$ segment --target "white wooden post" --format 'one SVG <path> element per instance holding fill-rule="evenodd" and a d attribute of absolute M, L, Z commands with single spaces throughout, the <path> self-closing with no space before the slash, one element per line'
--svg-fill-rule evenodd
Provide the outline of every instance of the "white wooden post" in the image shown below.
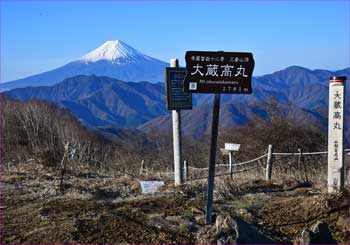
<path fill-rule="evenodd" d="M 231 178 L 232 176 L 233 171 L 232 164 L 232 151 L 229 151 L 229 171 Z"/>
<path fill-rule="evenodd" d="M 345 83 L 347 78 L 344 76 L 339 77 L 331 77 L 329 81 L 329 113 L 328 136 L 328 192 L 334 192 L 344 188 L 345 181 L 344 174 L 345 169 L 344 166 L 344 137 L 345 115 L 344 111 L 345 103 Z"/>
<path fill-rule="evenodd" d="M 181 130 L 181 110 L 172 110 L 173 133 L 173 137 L 174 157 L 174 173 L 175 185 L 179 185 L 183 184 L 183 170 L 182 151 Z M 179 67 L 179 64 L 178 59 L 171 59 L 170 62 L 170 66 L 175 68 Z"/>
<path fill-rule="evenodd" d="M 144 160 L 142 160 L 141 163 L 139 174 L 140 175 L 142 175 L 144 170 Z"/>
<path fill-rule="evenodd" d="M 300 181 L 302 180 L 302 175 L 301 164 L 302 152 L 300 148 L 297 149 L 297 150 L 299 154 L 298 157 L 298 169 L 299 173 Z"/>
<path fill-rule="evenodd" d="M 184 160 L 184 182 L 187 182 L 188 180 L 188 165 L 186 160 Z"/>
<path fill-rule="evenodd" d="M 268 147 L 267 166 L 266 164 L 266 180 L 270 180 L 271 178 L 272 171 L 273 157 L 273 145 L 270 144 Z"/>

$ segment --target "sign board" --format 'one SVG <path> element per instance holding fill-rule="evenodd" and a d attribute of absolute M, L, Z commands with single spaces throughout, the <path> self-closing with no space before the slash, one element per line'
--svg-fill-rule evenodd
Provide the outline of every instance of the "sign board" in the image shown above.
<path fill-rule="evenodd" d="M 253 53 L 243 52 L 226 52 L 218 51 L 220 52 L 198 51 L 188 51 L 185 56 L 187 73 L 184 84 L 184 91 L 191 93 L 207 93 L 240 94 L 251 94 L 252 92 L 251 80 L 254 67 Z"/>
<path fill-rule="evenodd" d="M 220 150 L 223 156 L 224 155 L 229 155 L 230 153 L 230 151 L 224 148 L 220 148 Z"/>
<path fill-rule="evenodd" d="M 328 182 L 329 190 L 332 191 L 337 188 L 343 187 L 344 177 L 344 122 L 345 92 L 344 94 L 346 77 L 331 77 L 329 85 L 329 113 L 328 136 Z"/>
<path fill-rule="evenodd" d="M 225 143 L 225 149 L 231 151 L 239 151 L 240 145 L 240 144 L 229 143 Z"/>
<path fill-rule="evenodd" d="M 166 106 L 167 110 L 188 110 L 192 109 L 192 94 L 184 92 L 184 79 L 186 75 L 186 69 L 184 68 L 171 68 L 167 67 L 165 70 L 166 92 Z"/>
<path fill-rule="evenodd" d="M 141 188 L 143 193 L 147 194 L 151 193 L 155 193 L 158 189 L 160 187 L 164 185 L 164 181 L 140 181 Z"/>

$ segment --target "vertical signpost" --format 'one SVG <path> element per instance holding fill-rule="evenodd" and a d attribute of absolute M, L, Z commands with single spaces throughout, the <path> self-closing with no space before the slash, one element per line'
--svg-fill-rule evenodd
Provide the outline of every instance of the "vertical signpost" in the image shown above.
<path fill-rule="evenodd" d="M 186 64 L 186 71 L 187 71 L 184 83 L 184 91 L 190 93 L 215 93 L 213 109 L 210 150 L 208 182 L 207 197 L 206 224 L 211 224 L 212 220 L 214 185 L 215 171 L 216 151 L 219 119 L 220 101 L 220 94 L 251 94 L 252 92 L 251 80 L 254 67 L 254 61 L 252 53 L 240 52 L 225 52 L 221 51 L 217 52 L 203 51 L 188 51 L 185 56 Z"/>
<path fill-rule="evenodd" d="M 344 187 L 345 178 L 344 177 L 345 172 L 344 165 L 344 132 L 345 120 L 344 116 L 345 104 L 345 83 L 347 78 L 343 76 L 338 77 L 331 77 L 329 81 L 329 113 L 328 136 L 328 193 L 338 191 Z"/>
<path fill-rule="evenodd" d="M 220 149 L 223 155 L 228 155 L 229 157 L 229 172 L 231 176 L 232 178 L 233 176 L 233 162 L 235 161 L 233 157 L 233 153 L 236 152 L 238 152 L 240 147 L 240 144 L 229 143 L 225 143 L 225 148 L 222 148 Z"/>
<path fill-rule="evenodd" d="M 181 129 L 181 110 L 192 109 L 192 95 L 184 92 L 184 80 L 186 73 L 186 69 L 179 67 L 178 59 L 171 59 L 170 63 L 171 67 L 165 69 L 166 93 L 166 107 L 168 110 L 172 110 L 173 134 L 174 158 L 174 173 L 175 185 L 179 185 L 183 184 L 184 180 L 183 171 L 182 150 Z"/>

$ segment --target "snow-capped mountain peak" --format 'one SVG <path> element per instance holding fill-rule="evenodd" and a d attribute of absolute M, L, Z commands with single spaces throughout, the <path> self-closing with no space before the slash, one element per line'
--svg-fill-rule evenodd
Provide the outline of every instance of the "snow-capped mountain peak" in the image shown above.
<path fill-rule="evenodd" d="M 140 52 L 123 42 L 119 40 L 113 40 L 111 41 L 107 41 L 96 49 L 89 53 L 83 56 L 80 60 L 84 62 L 95 62 L 99 61 L 104 60 L 110 61 L 114 63 L 126 63 L 124 62 L 131 63 L 136 62 L 140 57 L 145 58 L 149 58 Z"/>
<path fill-rule="evenodd" d="M 158 59 L 143 54 L 127 44 L 119 40 L 114 40 L 110 41 L 107 41 L 91 52 L 76 60 L 50 71 L 24 78 L 2 84 L 1 90 L 4 91 L 16 88 L 53 85 L 67 78 L 79 75 L 88 75 L 105 76 L 115 78 L 126 81 L 149 81 L 154 83 L 159 82 L 164 80 L 164 68 L 169 66 L 169 64 Z"/>

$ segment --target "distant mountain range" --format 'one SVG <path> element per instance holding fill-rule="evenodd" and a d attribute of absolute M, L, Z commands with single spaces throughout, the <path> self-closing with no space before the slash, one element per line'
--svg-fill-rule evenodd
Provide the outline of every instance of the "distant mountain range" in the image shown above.
<path fill-rule="evenodd" d="M 50 86 L 19 88 L 4 93 L 14 98 L 23 100 L 36 99 L 44 100 L 56 103 L 65 108 L 73 112 L 80 120 L 83 124 L 92 127 L 113 125 L 115 127 L 130 127 L 137 126 L 166 113 L 164 102 L 164 88 L 162 84 L 154 84 L 147 82 L 124 82 L 113 78 L 81 75 L 66 79 L 60 83 Z"/>
<path fill-rule="evenodd" d="M 119 79 L 125 81 L 138 81 L 161 82 L 164 80 L 164 68 L 168 66 L 168 63 L 162 61 L 143 54 L 127 44 L 119 40 L 107 41 L 99 47 L 81 58 L 56 69 L 21 79 L 4 83 L 1 84 L 1 91 L 6 91 L 16 88 L 44 86 L 50 86 L 60 82 L 67 78 L 79 75 L 87 75 L 106 76 Z"/>
<path fill-rule="evenodd" d="M 56 85 L 50 86 L 20 88 L 5 92 L 11 97 L 23 100 L 34 99 L 41 99 L 54 102 L 71 111 L 80 119 L 82 123 L 91 127 L 97 127 L 108 133 L 113 132 L 117 128 L 136 128 L 142 131 L 147 132 L 153 129 L 160 130 L 171 130 L 171 115 L 165 108 L 164 83 L 134 82 L 126 82 L 108 77 L 81 75 L 66 79 Z M 327 127 L 328 109 L 328 81 L 330 76 L 343 75 L 350 77 L 350 68 L 338 71 L 312 70 L 296 66 L 292 66 L 280 71 L 270 74 L 253 78 L 253 95 L 222 95 L 222 104 L 220 116 L 220 127 L 227 127 L 243 125 L 256 117 L 267 118 L 267 112 L 263 105 L 272 97 L 277 98 L 281 106 L 285 108 L 290 101 L 294 112 L 298 119 L 311 122 L 323 128 Z M 207 94 L 198 94 L 193 97 L 194 109 L 182 112 L 184 133 L 196 137 L 209 132 L 213 95 Z M 349 102 L 347 100 L 347 116 L 350 115 Z M 347 97 L 350 89 L 347 85 Z"/>

